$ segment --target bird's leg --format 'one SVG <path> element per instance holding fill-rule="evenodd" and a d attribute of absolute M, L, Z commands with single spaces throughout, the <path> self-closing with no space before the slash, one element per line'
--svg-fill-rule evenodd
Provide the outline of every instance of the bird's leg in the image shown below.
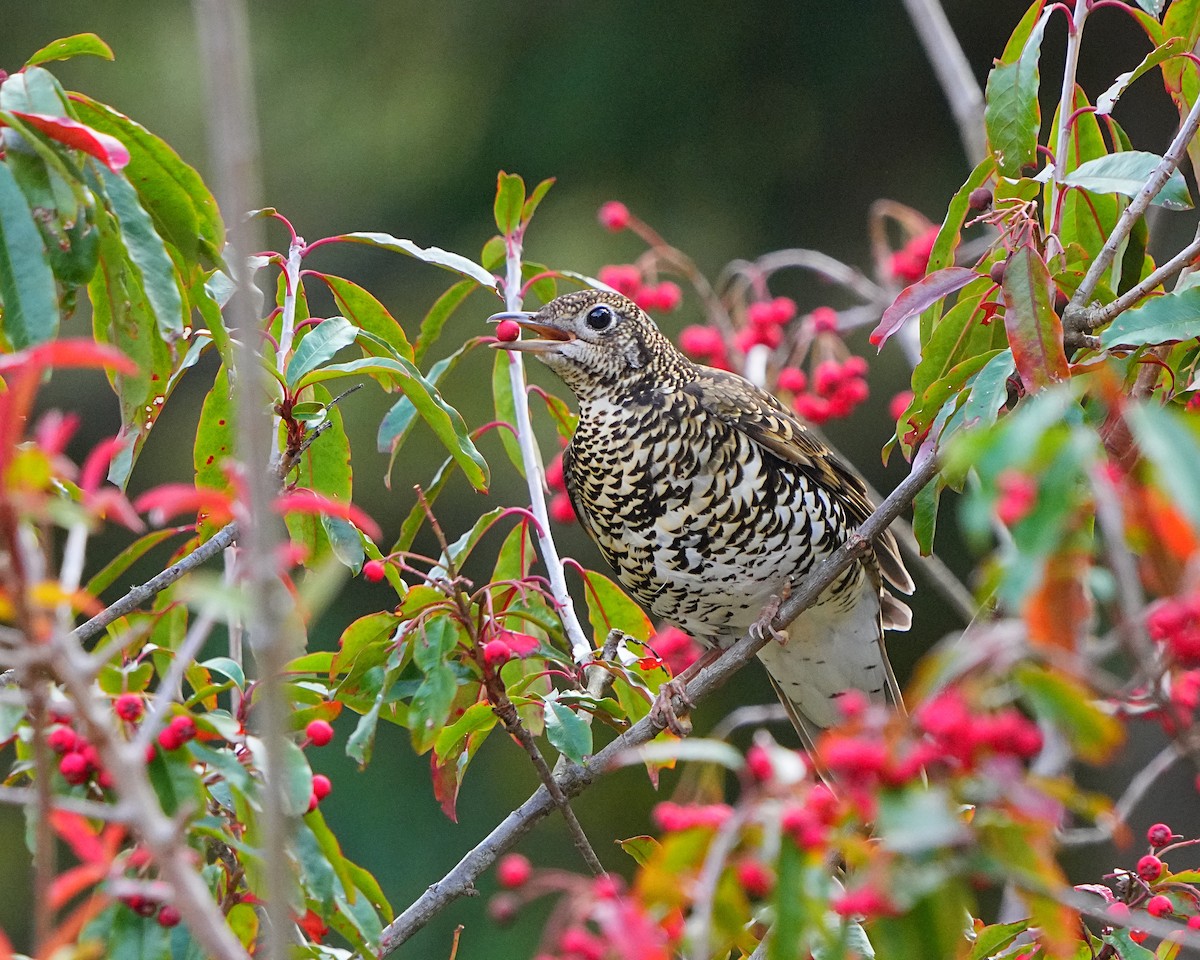
<path fill-rule="evenodd" d="M 779 630 L 773 627 L 773 622 L 783 602 L 790 594 L 791 587 L 790 582 L 785 582 L 779 593 L 771 597 L 764 606 L 758 618 L 749 626 L 749 634 L 758 640 L 770 636 L 782 645 L 787 643 L 789 636 L 785 630 Z"/>
<path fill-rule="evenodd" d="M 693 663 L 661 687 L 651 707 L 649 715 L 652 723 L 660 727 L 668 729 L 677 736 L 684 737 L 691 733 L 691 724 L 684 715 L 695 705 L 686 692 L 687 684 L 722 653 L 721 648 L 709 648 Z M 677 698 L 682 706 L 682 711 L 677 711 L 675 704 Z"/>

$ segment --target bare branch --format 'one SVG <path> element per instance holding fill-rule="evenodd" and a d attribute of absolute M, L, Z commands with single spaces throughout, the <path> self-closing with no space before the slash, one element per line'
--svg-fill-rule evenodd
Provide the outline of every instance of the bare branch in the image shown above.
<path fill-rule="evenodd" d="M 984 136 L 984 98 L 966 57 L 954 33 L 938 0 L 903 0 L 907 11 L 951 108 L 968 161 L 973 166 L 980 162 L 986 154 L 986 142 Z"/>
<path fill-rule="evenodd" d="M 1160 778 L 1168 772 L 1183 756 L 1178 744 L 1172 743 L 1163 749 L 1132 778 L 1114 807 L 1111 822 L 1115 824 L 1126 822 L 1146 794 Z M 1059 841 L 1062 846 L 1079 846 L 1109 841 L 1113 835 L 1112 826 L 1067 831 L 1062 834 Z"/>
<path fill-rule="evenodd" d="M 453 901 L 474 889 L 474 881 L 503 853 L 525 836 L 535 824 L 556 808 L 544 785 L 508 816 L 443 878 L 436 882 L 383 931 L 379 945 L 381 955 L 389 955 Z M 880 535 L 937 473 L 936 457 L 920 460 L 910 474 L 843 545 L 803 576 L 780 606 L 771 627 L 781 631 L 804 611 L 853 561 L 867 553 L 874 538 Z M 582 765 L 568 764 L 555 777 L 564 794 L 571 797 L 580 793 L 611 768 L 619 756 L 649 741 L 663 728 L 648 716 L 614 739 Z M 771 639 L 769 633 L 761 637 L 744 635 L 687 684 L 686 696 L 695 704 L 725 683 Z"/>

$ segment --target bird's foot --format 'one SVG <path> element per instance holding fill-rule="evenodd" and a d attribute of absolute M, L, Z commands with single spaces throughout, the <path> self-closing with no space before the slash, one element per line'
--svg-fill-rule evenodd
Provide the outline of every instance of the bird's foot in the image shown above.
<path fill-rule="evenodd" d="M 687 677 L 682 674 L 664 684 L 659 690 L 650 710 L 649 717 L 654 725 L 670 730 L 675 736 L 686 737 L 691 733 L 692 725 L 686 715 L 695 704 L 686 693 Z M 680 703 L 681 709 L 676 707 L 676 700 Z"/>
<path fill-rule="evenodd" d="M 786 585 L 779 595 L 771 596 L 757 619 L 749 626 L 749 634 L 756 639 L 764 639 L 769 636 L 773 638 L 782 645 L 787 643 L 790 638 L 786 630 L 780 630 L 773 627 L 773 622 L 784 600 L 790 592 L 790 588 Z"/>

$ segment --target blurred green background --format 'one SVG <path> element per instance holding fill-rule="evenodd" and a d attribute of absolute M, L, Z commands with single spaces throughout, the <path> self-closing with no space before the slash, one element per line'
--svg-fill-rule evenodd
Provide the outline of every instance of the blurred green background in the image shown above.
<path fill-rule="evenodd" d="M 594 220 L 600 202 L 619 198 L 713 275 L 728 261 L 786 247 L 815 247 L 871 271 L 865 220 L 872 201 L 891 197 L 937 220 L 969 169 L 948 109 L 900 1 L 868 0 L 847 4 L 761 0 L 699 4 L 638 2 L 325 2 L 253 2 L 251 15 L 266 204 L 280 209 L 307 239 L 354 230 L 378 230 L 474 256 L 492 233 L 491 206 L 497 169 L 558 181 L 537 216 L 526 246 L 530 258 L 593 274 L 605 263 L 632 261 L 643 249 L 630 234 L 606 234 Z M 493 735 L 467 775 L 456 826 L 443 818 L 430 792 L 427 759 L 414 757 L 403 730 L 381 729 L 372 766 L 361 774 L 339 752 L 354 718 L 342 718 L 337 744 L 311 756 L 336 785 L 324 807 L 348 854 L 373 871 L 398 911 L 423 891 L 535 787 L 535 776 L 506 737 Z M 206 176 L 209 169 L 202 81 L 192 11 L 186 3 L 157 0 L 9 2 L 0 36 L 0 68 L 16 70 L 32 51 L 60 36 L 93 30 L 112 45 L 116 63 L 87 59 L 49 66 L 65 84 L 111 104 L 158 133 Z M 398 459 L 391 491 L 383 485 L 387 456 L 375 453 L 374 430 L 391 401 L 371 385 L 344 404 L 355 455 L 356 499 L 393 537 L 412 500 L 411 486 L 426 481 L 442 455 L 430 437 L 415 435 Z M 411 332 L 449 276 L 392 254 L 346 245 L 323 248 L 307 265 L 351 277 L 375 292 Z M 458 902 L 404 949 L 406 956 L 447 956 L 455 924 L 465 923 L 459 958 L 530 955 L 540 927 L 535 909 L 500 931 L 485 918 L 483 897 Z M 611 841 L 647 831 L 654 795 L 640 771 L 629 770 L 605 779 L 577 802 L 579 813 L 605 863 L 623 871 L 629 864 Z M 883 411 L 908 378 L 898 349 L 871 363 L 871 403 L 827 432 L 877 486 L 888 489 L 902 473 L 896 457 L 887 476 L 877 453 L 892 429 Z M 190 478 L 193 422 L 214 368 L 203 363 L 188 374 L 142 454 L 132 488 Z M 949 0 L 946 9 L 981 84 L 1026 4 L 1017 0 Z M 1079 77 L 1093 98 L 1149 49 L 1146 40 L 1114 10 L 1092 19 Z M 27 944 L 30 889 L 20 812 L 5 807 L 0 814 L 0 922 L 19 946 Z M 72 452 L 79 455 L 118 426 L 115 401 L 99 377 L 53 381 L 43 403 L 81 410 L 85 421 Z M 496 477 L 486 499 L 457 484 L 439 502 L 438 513 L 452 537 L 490 506 L 526 501 L 493 433 L 483 443 Z M 1117 114 L 1138 146 L 1161 151 L 1176 117 L 1171 106 L 1149 77 L 1123 100 Z M 394 602 L 383 586 L 350 582 L 312 631 L 312 646 L 328 648 L 353 618 Z M 918 598 L 915 630 L 891 643 L 902 679 L 918 654 L 956 625 L 928 589 Z M 474 425 L 490 420 L 489 358 L 483 350 L 458 370 L 444 391 Z M 773 699 L 756 665 L 697 714 L 703 732 L 736 705 Z M 538 864 L 580 868 L 558 822 L 551 818 L 522 848 Z M 441 356 L 479 332 L 497 302 L 479 293 L 455 316 L 433 356 Z M 809 278 L 781 277 L 778 291 L 795 296 L 803 309 L 848 302 Z M 1057 91 L 1064 28 L 1057 17 L 1045 34 L 1046 109 Z M 562 532 L 561 549 L 590 567 L 602 562 L 575 527 Z M 948 521 L 939 533 L 946 558 L 959 571 L 970 567 Z M 695 297 L 686 297 L 684 309 L 663 322 L 670 333 L 697 319 Z M 535 369 L 534 381 L 564 393 L 545 370 Z M 1093 877 L 1108 860 L 1077 864 Z M 866 353 L 865 332 L 849 342 Z"/>

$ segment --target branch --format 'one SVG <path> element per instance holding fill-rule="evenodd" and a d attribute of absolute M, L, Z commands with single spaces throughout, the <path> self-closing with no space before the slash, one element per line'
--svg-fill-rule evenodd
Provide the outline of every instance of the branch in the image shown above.
<path fill-rule="evenodd" d="M 1087 273 L 1063 313 L 1063 326 L 1070 333 L 1089 332 L 1092 328 L 1087 305 L 1102 277 L 1111 265 L 1117 252 L 1153 199 L 1178 167 L 1190 142 L 1200 127 L 1200 99 L 1196 100 L 1160 163 L 1124 211 L 1102 249 L 1091 263 Z"/>
<path fill-rule="evenodd" d="M 1125 823 L 1142 799 L 1159 778 L 1166 774 L 1183 755 L 1178 744 L 1173 742 L 1164 748 L 1132 778 L 1113 809 L 1112 823 Z M 1061 846 L 1078 846 L 1104 842 L 1113 837 L 1112 827 L 1098 827 L 1089 829 L 1079 829 L 1063 833 L 1059 841 Z"/>
<path fill-rule="evenodd" d="M 541 458 L 532 429 L 523 359 L 519 351 L 508 351 L 510 382 L 517 422 L 514 426 L 522 457 L 522 462 L 529 494 L 531 511 L 536 519 L 535 531 L 542 560 L 546 567 L 552 596 L 563 623 L 573 657 L 577 663 L 584 663 L 591 657 L 592 647 L 578 619 L 567 586 L 564 568 L 553 539 L 546 503 L 544 471 Z M 505 298 L 507 311 L 521 311 L 521 268 L 522 240 L 519 232 L 506 237 L 506 265 Z"/>
<path fill-rule="evenodd" d="M 389 955 L 453 901 L 473 890 L 474 881 L 502 854 L 532 830 L 535 824 L 556 808 L 544 785 L 508 816 L 442 879 L 436 882 L 383 931 L 379 944 L 380 955 Z M 937 473 L 936 457 L 926 457 L 845 543 L 801 578 L 780 606 L 771 626 L 782 631 L 818 598 L 852 562 L 868 553 L 873 539 L 882 533 Z M 614 739 L 582 765 L 566 764 L 555 777 L 563 793 L 569 797 L 579 794 L 613 766 L 622 753 L 641 746 L 658 734 L 662 727 L 648 716 Z M 763 637 L 744 635 L 687 684 L 686 697 L 695 704 L 725 683 L 768 642 L 774 642 L 767 631 Z"/>
<path fill-rule="evenodd" d="M 905 6 L 934 72 L 951 107 L 969 163 L 974 168 L 986 154 L 986 141 L 984 135 L 984 97 L 968 61 L 938 0 L 904 0 Z"/>
<path fill-rule="evenodd" d="M 1091 0 L 1076 0 L 1073 13 L 1068 16 L 1068 26 L 1063 77 L 1058 110 L 1059 128 L 1054 157 L 1054 174 L 1051 184 L 1051 193 L 1048 208 L 1053 219 L 1053 229 L 1057 232 L 1059 206 L 1058 201 L 1070 137 L 1070 119 L 1073 113 L 1076 77 L 1084 24 L 1090 10 Z"/>

